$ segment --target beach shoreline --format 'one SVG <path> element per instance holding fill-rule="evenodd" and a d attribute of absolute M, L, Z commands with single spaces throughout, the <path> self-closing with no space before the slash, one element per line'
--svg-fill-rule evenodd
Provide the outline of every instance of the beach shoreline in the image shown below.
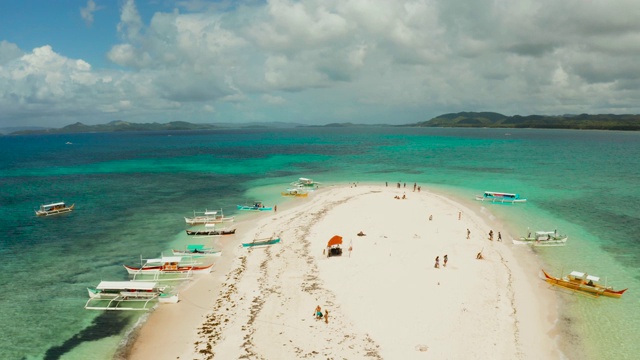
<path fill-rule="evenodd" d="M 136 335 L 126 354 L 130 360 L 156 357 L 197 359 L 254 357 L 273 358 L 326 357 L 407 359 L 416 358 L 560 358 L 554 324 L 557 317 L 555 299 L 538 277 L 540 262 L 527 248 L 512 246 L 510 234 L 502 233 L 503 242 L 488 239 L 487 231 L 504 229 L 497 219 L 486 218 L 485 214 L 424 187 L 420 193 L 409 188 L 359 183 L 326 187 L 315 192 L 308 199 L 283 203 L 276 212 L 245 217 L 234 239 L 223 244 L 223 254 L 211 275 L 194 281 L 182 291 L 180 304 L 161 306 L 152 313 Z M 242 249 L 239 243 L 273 234 L 281 235 L 283 243 L 269 247 Z M 343 235 L 343 256 L 326 258 L 326 242 L 334 235 Z M 316 304 L 331 312 L 326 324 L 312 318 Z M 434 257 L 439 255 L 440 267 L 434 268 Z M 447 267 L 442 263 L 445 253 L 450 258 Z M 471 239 L 466 239 L 466 228 L 471 229 Z M 485 259 L 475 259 L 480 251 Z M 355 236 L 360 231 L 367 236 Z"/>

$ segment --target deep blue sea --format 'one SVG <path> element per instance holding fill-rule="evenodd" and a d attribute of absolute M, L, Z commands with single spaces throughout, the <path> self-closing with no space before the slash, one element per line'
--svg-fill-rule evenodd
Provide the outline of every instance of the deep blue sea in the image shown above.
<path fill-rule="evenodd" d="M 603 277 L 616 288 L 630 288 L 621 299 L 594 298 L 556 292 L 561 304 L 558 328 L 562 331 L 563 343 L 582 349 L 578 352 L 565 352 L 568 358 L 599 358 L 635 359 L 640 352 L 640 310 L 640 132 L 510 129 L 457 129 L 378 127 L 315 128 L 136 133 L 107 133 L 0 137 L 0 335 L 0 359 L 113 359 L 141 314 L 83 310 L 88 288 L 103 280 L 127 280 L 123 264 L 138 264 L 141 256 L 154 258 L 180 240 L 186 226 L 183 217 L 204 209 L 223 209 L 226 216 L 234 215 L 236 205 L 259 199 L 270 203 L 281 201 L 278 193 L 299 177 L 308 177 L 326 184 L 353 182 L 416 182 L 426 189 L 436 189 L 465 201 L 486 190 L 518 193 L 530 200 L 526 204 L 502 205 L 473 204 L 486 207 L 505 222 L 514 237 L 530 230 L 557 230 L 570 236 L 566 247 L 535 249 L 553 275 L 579 269 Z M 45 219 L 36 217 L 34 211 L 40 204 L 59 201 L 76 204 L 75 212 Z"/>

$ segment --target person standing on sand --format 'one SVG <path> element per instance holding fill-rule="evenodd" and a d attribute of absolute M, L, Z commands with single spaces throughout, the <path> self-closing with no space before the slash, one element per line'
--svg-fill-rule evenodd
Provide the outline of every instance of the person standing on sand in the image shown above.
<path fill-rule="evenodd" d="M 320 305 L 318 305 L 315 310 L 315 315 L 316 319 L 318 319 L 322 318 L 323 315 Z"/>
<path fill-rule="evenodd" d="M 446 267 L 448 260 L 448 255 L 445 254 L 443 258 L 443 266 Z"/>
<path fill-rule="evenodd" d="M 436 256 L 435 261 L 434 269 L 435 268 L 439 268 L 439 256 Z"/>
<path fill-rule="evenodd" d="M 328 310 L 325 310 L 324 316 L 325 318 L 325 323 L 328 324 L 329 313 Z"/>
<path fill-rule="evenodd" d="M 462 213 L 460 211 L 458 215 L 458 220 L 461 220 L 461 217 Z"/>
<path fill-rule="evenodd" d="M 274 205 L 274 212 L 277 212 L 277 205 Z"/>
<path fill-rule="evenodd" d="M 502 241 L 501 232 L 498 232 L 498 239 L 496 240 L 501 241 Z"/>
<path fill-rule="evenodd" d="M 470 239 L 470 231 L 467 227 L 467 235 L 466 239 Z"/>
<path fill-rule="evenodd" d="M 493 241 L 493 232 L 491 229 L 489 232 L 489 240 Z"/>

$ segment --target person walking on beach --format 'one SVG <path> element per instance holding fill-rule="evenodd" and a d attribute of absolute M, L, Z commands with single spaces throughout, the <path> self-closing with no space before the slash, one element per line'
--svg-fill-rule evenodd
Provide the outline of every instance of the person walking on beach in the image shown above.
<path fill-rule="evenodd" d="M 324 316 L 325 320 L 325 324 L 328 324 L 329 313 L 328 310 L 325 310 Z"/>
<path fill-rule="evenodd" d="M 436 256 L 435 261 L 434 269 L 435 268 L 439 268 L 439 256 Z"/>
<path fill-rule="evenodd" d="M 498 232 L 498 239 L 497 240 L 501 242 L 502 241 L 501 232 Z"/>
<path fill-rule="evenodd" d="M 446 267 L 448 260 L 448 255 L 445 254 L 443 258 L 443 266 Z"/>
<path fill-rule="evenodd" d="M 458 220 L 461 220 L 461 217 L 462 213 L 460 211 L 458 215 Z"/>
<path fill-rule="evenodd" d="M 274 205 L 274 212 L 277 212 L 277 205 Z"/>
<path fill-rule="evenodd" d="M 493 232 L 491 229 L 489 232 L 489 240 L 493 241 Z"/>
<path fill-rule="evenodd" d="M 466 239 L 470 239 L 470 231 L 467 227 L 467 235 Z"/>

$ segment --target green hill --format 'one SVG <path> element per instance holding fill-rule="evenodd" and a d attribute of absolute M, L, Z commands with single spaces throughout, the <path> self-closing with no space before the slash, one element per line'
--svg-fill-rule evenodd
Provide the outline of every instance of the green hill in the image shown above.
<path fill-rule="evenodd" d="M 508 116 L 492 112 L 461 112 L 440 115 L 430 120 L 410 125 L 408 126 L 429 127 L 482 127 L 505 128 L 544 128 L 618 130 L 640 130 L 640 115 L 623 115 L 605 114 L 591 115 L 587 114 L 550 116 L 540 115 L 519 116 L 521 115 Z"/>

